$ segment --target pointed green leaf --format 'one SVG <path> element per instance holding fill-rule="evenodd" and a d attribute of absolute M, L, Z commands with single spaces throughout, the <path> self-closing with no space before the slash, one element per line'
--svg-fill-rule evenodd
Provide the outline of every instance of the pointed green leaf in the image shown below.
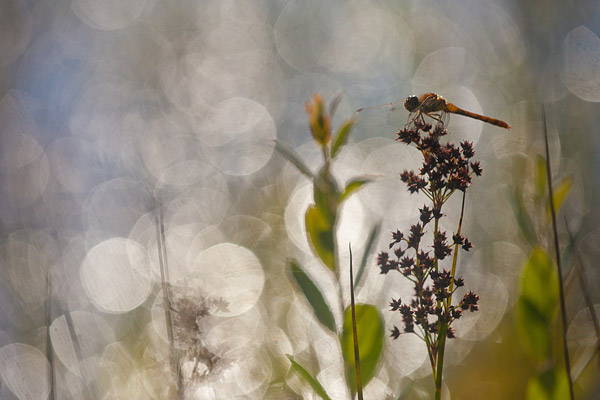
<path fill-rule="evenodd" d="M 551 322 L 546 319 L 542 313 L 526 298 L 520 297 L 517 302 L 515 312 L 515 325 L 523 348 L 527 354 L 539 361 L 544 361 L 551 355 Z"/>
<path fill-rule="evenodd" d="M 381 226 L 381 220 L 379 220 L 374 226 L 369 234 L 361 261 L 355 280 L 355 286 L 358 286 L 362 277 L 370 254 L 373 248 L 374 243 L 379 235 Z"/>
<path fill-rule="evenodd" d="M 331 157 L 335 158 L 343 146 L 348 142 L 349 134 L 355 122 L 354 120 L 350 119 L 343 122 L 340 126 L 335 136 L 331 149 Z"/>
<path fill-rule="evenodd" d="M 525 265 L 521 277 L 521 290 L 516 309 L 516 327 L 523 347 L 527 353 L 541 361 L 545 360 L 551 355 L 552 331 L 552 324 L 558 308 L 559 287 L 554 264 L 549 256 L 541 248 L 535 248 Z"/>
<path fill-rule="evenodd" d="M 553 199 L 553 205 L 557 214 L 566 197 L 572 187 L 573 180 L 571 176 L 569 176 L 561 181 L 558 186 L 554 188 Z M 547 209 L 547 215 L 550 216 L 551 214 L 550 206 L 548 204 Z"/>
<path fill-rule="evenodd" d="M 355 308 L 356 322 L 360 360 L 361 377 L 363 388 L 372 379 L 376 372 L 376 368 L 381 355 L 385 338 L 385 331 L 383 318 L 374 306 L 367 304 L 357 304 Z M 353 394 L 357 389 L 355 372 L 354 346 L 353 337 L 351 307 L 345 308 L 344 315 L 343 329 L 340 338 L 340 342 L 345 363 L 345 367 L 346 377 Z"/>
<path fill-rule="evenodd" d="M 532 378 L 527 385 L 526 396 L 526 400 L 561 400 L 570 398 L 569 384 L 566 372 L 563 368 L 552 368 Z"/>
<path fill-rule="evenodd" d="M 320 209 L 313 205 L 308 208 L 308 209 L 305 215 L 305 223 L 309 242 L 316 254 L 327 267 L 334 271 L 336 262 L 335 261 L 334 228 Z"/>
<path fill-rule="evenodd" d="M 527 211 L 523 202 L 522 196 L 518 188 L 516 188 L 511 199 L 513 204 L 513 210 L 515 217 L 523 235 L 528 242 L 532 245 L 537 245 L 537 236 L 530 217 Z"/>
<path fill-rule="evenodd" d="M 286 354 L 287 358 L 290 360 L 292 367 L 300 376 L 306 380 L 313 389 L 322 399 L 327 400 L 332 400 L 328 395 L 323 387 L 316 378 L 311 375 L 307 370 L 295 361 L 292 355 Z"/>
<path fill-rule="evenodd" d="M 322 324 L 334 333 L 336 332 L 335 319 L 324 297 L 318 287 L 302 269 L 295 260 L 291 260 L 288 262 L 294 279 L 312 308 L 315 315 Z"/>
<path fill-rule="evenodd" d="M 359 189 L 364 185 L 373 181 L 371 178 L 363 177 L 359 177 L 350 180 L 347 184 L 345 188 L 340 197 L 340 203 L 350 197 L 350 195 Z"/>
<path fill-rule="evenodd" d="M 555 266 L 553 261 L 545 251 L 538 247 L 534 249 L 524 267 L 521 278 L 521 297 L 527 298 L 547 319 L 553 318 L 556 312 L 559 298 L 559 284 Z"/>
<path fill-rule="evenodd" d="M 314 175 L 313 174 L 308 167 L 300 157 L 295 151 L 289 148 L 278 141 L 276 141 L 275 149 L 285 158 L 289 161 L 302 173 L 309 178 L 314 179 Z"/>

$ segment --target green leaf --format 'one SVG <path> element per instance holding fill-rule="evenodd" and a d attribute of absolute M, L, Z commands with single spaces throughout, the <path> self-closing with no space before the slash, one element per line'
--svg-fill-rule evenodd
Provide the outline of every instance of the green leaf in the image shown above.
<path fill-rule="evenodd" d="M 515 313 L 515 322 L 517 331 L 523 348 L 528 355 L 539 361 L 544 361 L 551 355 L 551 338 L 552 324 L 536 308 L 528 299 L 520 297 L 517 302 Z"/>
<path fill-rule="evenodd" d="M 331 149 L 331 157 L 335 158 L 343 146 L 347 143 L 349 136 L 350 131 L 355 123 L 355 120 L 349 119 L 342 123 L 339 128 L 335 136 Z"/>
<path fill-rule="evenodd" d="M 337 214 L 339 190 L 336 180 L 331 174 L 327 164 L 319 171 L 313 183 L 313 191 L 315 203 L 320 210 L 329 222 L 329 224 L 333 226 Z"/>
<path fill-rule="evenodd" d="M 296 260 L 290 260 L 288 263 L 294 279 L 312 308 L 315 315 L 322 324 L 334 333 L 336 332 L 335 319 L 324 297 L 318 287 L 300 267 Z"/>
<path fill-rule="evenodd" d="M 292 355 L 286 354 L 287 358 L 290 360 L 292 368 L 303 378 L 308 382 L 318 396 L 325 400 L 332 400 L 328 395 L 323 387 L 316 378 L 311 375 L 307 370 L 295 361 Z"/>
<path fill-rule="evenodd" d="M 571 189 L 572 188 L 573 180 L 571 176 L 569 176 L 561 181 L 554 191 L 553 196 L 553 202 L 555 210 L 557 214 L 564 200 Z M 547 209 L 547 215 L 551 215 L 550 207 L 548 204 Z"/>
<path fill-rule="evenodd" d="M 373 181 L 371 178 L 363 177 L 358 177 L 360 178 L 355 178 L 349 181 L 346 186 L 340 197 L 340 203 L 347 199 L 353 193 L 359 189 L 364 185 Z"/>
<path fill-rule="evenodd" d="M 521 278 L 521 297 L 528 299 L 536 308 L 543 315 L 548 319 L 553 318 L 556 312 L 559 298 L 559 283 L 554 263 L 550 257 L 545 251 L 538 247 L 533 250 L 523 270 Z"/>
<path fill-rule="evenodd" d="M 534 249 L 524 267 L 521 277 L 521 290 L 516 309 L 516 327 L 524 350 L 531 356 L 541 361 L 545 360 L 551 355 L 552 331 L 553 320 L 557 312 L 559 291 L 558 280 L 552 259 L 539 247 Z"/>
<path fill-rule="evenodd" d="M 385 338 L 385 331 L 383 319 L 375 307 L 368 304 L 357 304 L 355 308 L 356 322 L 360 360 L 362 386 L 365 387 L 375 374 L 377 365 L 381 355 Z M 346 377 L 353 394 L 357 389 L 355 372 L 354 344 L 353 340 L 351 306 L 345 308 L 344 315 L 343 329 L 340 338 L 340 342 L 345 363 L 345 369 Z"/>
<path fill-rule="evenodd" d="M 355 286 L 358 286 L 362 277 L 370 254 L 373 248 L 374 243 L 379 235 L 381 226 L 381 220 L 379 220 L 373 227 L 369 234 L 361 261 L 355 280 Z"/>
<path fill-rule="evenodd" d="M 531 219 L 525 208 L 520 190 L 517 187 L 513 193 L 512 199 L 513 205 L 513 210 L 515 217 L 523 235 L 530 245 L 537 245 L 537 236 Z"/>
<path fill-rule="evenodd" d="M 300 157 L 295 151 L 289 148 L 278 141 L 276 141 L 275 149 L 285 158 L 289 161 L 302 173 L 309 178 L 314 179 L 314 175 L 313 174 L 308 167 Z"/>
<path fill-rule="evenodd" d="M 526 400 L 561 400 L 570 398 L 569 384 L 566 372 L 563 368 L 552 368 L 532 378 L 527 385 L 526 394 Z"/>
<path fill-rule="evenodd" d="M 312 204 L 308 209 L 305 215 L 305 221 L 308 239 L 311 244 L 314 251 L 324 264 L 333 271 L 336 269 L 335 252 L 334 228 L 328 219 L 319 208 Z"/>

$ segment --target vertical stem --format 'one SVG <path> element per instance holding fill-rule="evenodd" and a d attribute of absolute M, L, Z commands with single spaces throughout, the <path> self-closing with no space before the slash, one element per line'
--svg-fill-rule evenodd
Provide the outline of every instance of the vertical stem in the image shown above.
<path fill-rule="evenodd" d="M 360 366 L 360 361 L 358 341 L 356 322 L 355 307 L 354 291 L 353 276 L 353 270 L 352 255 L 351 246 L 349 243 L 350 263 L 350 287 L 351 307 L 352 323 L 353 333 L 354 349 L 355 357 L 356 379 L 357 386 L 358 400 L 363 400 L 362 386 Z"/>
<path fill-rule="evenodd" d="M 438 336 L 439 341 L 438 348 L 437 369 L 437 373 L 435 377 L 435 400 L 441 400 L 442 378 L 443 368 L 445 349 L 445 345 L 448 326 L 448 322 L 444 320 L 441 324 L 440 330 Z"/>
<path fill-rule="evenodd" d="M 176 352 L 174 341 L 173 326 L 173 322 L 171 312 L 171 305 L 169 287 L 169 281 L 167 265 L 167 258 L 165 238 L 164 227 L 164 218 L 162 212 L 162 206 L 160 203 L 156 205 L 156 225 L 157 245 L 161 278 L 161 286 L 163 293 L 163 304 L 168 338 L 170 349 L 171 367 L 176 379 L 178 397 L 182 399 L 182 384 L 178 366 L 178 359 Z"/>
<path fill-rule="evenodd" d="M 435 218 L 434 227 L 434 242 L 437 238 L 438 232 L 439 218 Z M 437 272 L 439 268 L 438 265 L 438 260 L 436 256 L 435 258 L 435 266 L 436 272 Z"/>
<path fill-rule="evenodd" d="M 598 320 L 593 302 L 590 295 L 590 290 L 587 283 L 587 275 L 585 271 L 585 266 L 579 252 L 576 249 L 576 262 L 573 264 L 578 278 L 579 283 L 582 289 L 584 299 L 594 326 L 596 334 L 596 352 L 600 352 L 600 324 Z M 565 218 L 565 224 L 570 242 L 573 243 L 574 239 L 568 225 L 568 224 Z M 575 376 L 575 382 L 579 376 Z"/>
<path fill-rule="evenodd" d="M 86 398 L 94 398 L 92 391 L 94 387 L 90 387 L 84 383 L 87 379 L 87 369 L 85 363 L 82 363 L 83 359 L 83 356 L 81 344 L 79 340 L 79 337 L 75 329 L 74 322 L 70 311 L 63 308 L 59 301 L 59 309 L 64 312 L 65 319 L 70 340 L 72 341 L 76 360 L 76 366 L 80 373 L 81 379 L 82 392 Z"/>
<path fill-rule="evenodd" d="M 47 289 L 46 310 L 46 353 L 50 367 L 49 371 L 50 373 L 49 379 L 50 387 L 49 400 L 55 400 L 55 380 L 54 365 L 53 348 L 50 335 L 50 327 L 52 323 L 52 291 L 51 282 L 50 267 L 48 267 L 46 272 L 46 285 Z"/>
<path fill-rule="evenodd" d="M 442 379 L 446 340 L 450 321 L 444 316 L 440 317 L 440 326 L 438 336 L 439 343 L 438 344 L 437 372 L 435 376 L 435 388 L 436 386 L 435 399 L 437 400 L 441 400 Z M 461 208 L 461 212 L 458 225 L 457 234 L 460 235 L 464 213 L 466 192 L 463 193 Z M 451 274 L 452 278 L 454 279 L 457 262 L 458 244 L 456 244 L 454 250 Z M 452 279 L 449 289 L 450 295 L 445 302 L 444 311 L 449 310 L 452 300 L 453 281 Z"/>
<path fill-rule="evenodd" d="M 556 212 L 553 197 L 552 179 L 549 149 L 545 110 L 543 103 L 542 105 L 542 115 L 544 134 L 546 158 L 546 164 L 547 180 L 549 191 L 549 203 L 551 212 L 555 253 L 556 260 L 559 279 L 560 301 L 561 307 L 561 317 L 563 335 L 562 339 L 565 363 L 565 367 L 569 383 L 570 399 L 574 400 L 573 383 L 572 383 L 570 362 L 567 341 L 567 330 L 566 311 L 563 280 L 561 268 L 561 261 L 556 219 Z"/>
<path fill-rule="evenodd" d="M 457 234 L 460 235 L 462 227 L 462 223 L 463 219 L 465 202 L 466 190 L 463 194 L 461 209 L 461 212 L 458 225 Z M 453 279 L 454 279 L 457 262 L 458 248 L 459 244 L 455 244 L 452 264 L 451 275 Z M 448 299 L 447 304 L 448 308 L 451 305 L 452 293 L 454 285 L 454 281 L 452 280 L 449 287 L 450 296 Z"/>
<path fill-rule="evenodd" d="M 434 229 L 434 243 L 437 238 L 438 234 L 438 232 L 439 218 L 435 218 Z M 437 256 L 435 256 L 434 255 L 434 259 L 435 271 L 437 272 L 439 271 L 438 260 Z M 441 307 L 442 303 L 439 299 L 436 302 L 437 307 Z M 438 331 L 439 333 L 439 328 Z M 435 255 L 435 251 L 434 254 Z"/>
<path fill-rule="evenodd" d="M 426 323 L 422 323 L 421 326 L 423 330 L 424 337 L 426 344 L 430 361 L 431 366 L 434 377 L 435 377 L 435 362 L 436 356 L 433 351 L 432 341 L 429 334 L 428 327 Z M 423 303 L 422 299 L 423 297 L 423 287 L 425 278 L 423 277 L 418 279 L 417 288 L 417 298 L 421 307 Z M 419 269 L 420 263 L 418 255 L 419 251 L 419 244 L 417 244 L 415 248 L 416 268 Z"/>

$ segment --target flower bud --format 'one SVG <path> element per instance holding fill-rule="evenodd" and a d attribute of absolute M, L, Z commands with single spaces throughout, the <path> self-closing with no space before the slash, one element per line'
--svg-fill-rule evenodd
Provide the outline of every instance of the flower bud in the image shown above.
<path fill-rule="evenodd" d="M 331 122 L 330 117 L 326 109 L 324 101 L 321 95 L 317 93 L 314 93 L 312 102 L 309 101 L 305 102 L 305 108 L 309 118 L 309 122 L 313 138 L 323 147 L 329 143 L 331 139 Z"/>

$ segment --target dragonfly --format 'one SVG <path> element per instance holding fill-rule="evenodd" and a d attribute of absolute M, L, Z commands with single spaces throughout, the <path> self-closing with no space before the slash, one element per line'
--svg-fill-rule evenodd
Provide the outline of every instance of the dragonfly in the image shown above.
<path fill-rule="evenodd" d="M 506 122 L 493 118 L 468 111 L 458 107 L 447 101 L 441 96 L 434 93 L 427 93 L 420 96 L 412 95 L 407 98 L 403 103 L 403 107 L 409 112 L 408 122 L 406 122 L 405 127 L 413 124 L 418 121 L 425 124 L 425 116 L 436 120 L 441 127 L 445 127 L 449 119 L 449 114 L 457 114 L 473 118 L 503 128 L 511 130 L 511 128 Z M 363 108 L 356 111 L 355 116 L 363 120 L 363 113 L 372 116 L 376 114 L 387 114 L 386 119 L 396 119 L 395 115 L 399 114 L 400 102 L 398 102 L 367 108 Z"/>

